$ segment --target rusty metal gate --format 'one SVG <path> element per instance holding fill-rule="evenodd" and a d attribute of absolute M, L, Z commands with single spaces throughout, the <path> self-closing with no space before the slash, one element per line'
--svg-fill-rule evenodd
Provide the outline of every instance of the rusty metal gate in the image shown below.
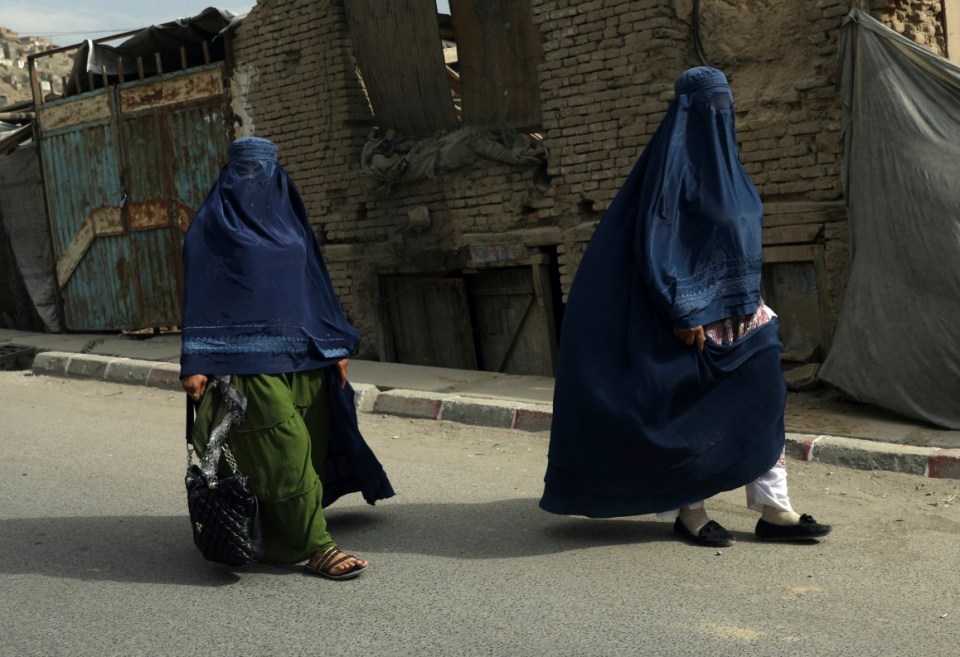
<path fill-rule="evenodd" d="M 225 88 L 223 63 L 107 87 L 38 106 L 37 118 L 46 197 L 65 327 L 73 331 L 102 331 L 179 325 L 183 280 L 181 252 L 183 234 L 222 166 L 230 138 L 232 122 Z"/>

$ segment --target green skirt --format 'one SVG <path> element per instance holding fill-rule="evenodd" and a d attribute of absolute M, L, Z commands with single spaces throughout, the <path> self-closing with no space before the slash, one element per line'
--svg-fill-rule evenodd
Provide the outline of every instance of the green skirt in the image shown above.
<path fill-rule="evenodd" d="M 246 475 L 258 499 L 266 550 L 263 562 L 279 564 L 297 563 L 334 544 L 328 532 L 321 504 L 323 493 L 322 476 L 327 449 L 330 421 L 326 387 L 327 373 L 325 369 L 293 373 L 270 375 L 233 375 L 230 382 L 247 400 L 246 414 L 240 425 L 231 432 L 227 442 L 241 472 Z M 202 399 L 198 407 L 192 438 L 195 447 L 201 455 L 211 431 L 224 416 L 226 409 L 219 389 L 212 389 Z"/>

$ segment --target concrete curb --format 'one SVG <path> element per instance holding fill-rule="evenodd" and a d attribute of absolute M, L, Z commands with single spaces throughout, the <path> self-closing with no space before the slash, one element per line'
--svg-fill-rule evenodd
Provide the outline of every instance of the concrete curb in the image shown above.
<path fill-rule="evenodd" d="M 375 385 L 355 383 L 357 412 L 364 412 L 536 432 L 548 431 L 552 420 L 552 406 L 515 400 L 482 398 L 451 394 L 395 389 L 380 391 Z M 856 469 L 893 471 L 933 478 L 960 479 L 960 449 L 949 449 L 909 446 L 836 436 L 786 433 L 786 451 L 789 456 L 805 461 L 814 461 Z M 95 379 L 109 382 L 139 385 L 180 391 L 178 364 L 124 358 L 50 351 L 38 353 L 33 361 L 33 373 L 44 375 Z"/>
<path fill-rule="evenodd" d="M 72 378 L 89 378 L 111 382 L 148 386 L 177 391 L 181 390 L 179 382 L 179 366 L 172 363 L 88 354 L 78 354 L 66 352 L 47 351 L 36 354 L 32 367 L 33 373 Z"/>
<path fill-rule="evenodd" d="M 814 461 L 857 469 L 893 471 L 933 478 L 960 479 L 960 449 L 950 449 L 910 446 L 844 437 L 793 433 L 786 433 L 786 451 L 788 455 L 803 461 Z"/>

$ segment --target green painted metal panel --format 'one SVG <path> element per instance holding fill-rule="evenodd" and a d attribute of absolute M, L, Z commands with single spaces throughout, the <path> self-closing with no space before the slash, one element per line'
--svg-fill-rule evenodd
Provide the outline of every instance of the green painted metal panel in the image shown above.
<path fill-rule="evenodd" d="M 76 243 L 81 226 L 100 208 L 119 207 L 124 195 L 120 178 L 116 133 L 107 121 L 96 121 L 59 130 L 40 139 L 54 256 L 61 262 L 66 258 L 76 257 L 81 261 L 69 275 L 60 278 L 64 325 L 67 330 L 99 330 L 128 326 L 133 319 L 129 300 L 125 294 L 126 282 L 115 275 L 131 258 L 128 245 L 116 237 L 95 238 L 85 249 Z M 110 91 L 95 92 L 105 94 Z"/>
<path fill-rule="evenodd" d="M 231 122 L 219 64 L 115 87 L 55 102 L 50 122 L 54 129 L 44 132 L 42 111 L 40 141 L 50 219 L 67 330 L 96 331 L 178 326 L 180 319 L 183 279 L 181 253 L 183 232 L 217 176 L 226 155 Z M 108 117 L 91 98 L 97 94 L 111 94 Z M 71 123 L 69 102 L 85 103 L 78 106 L 77 120 Z"/>

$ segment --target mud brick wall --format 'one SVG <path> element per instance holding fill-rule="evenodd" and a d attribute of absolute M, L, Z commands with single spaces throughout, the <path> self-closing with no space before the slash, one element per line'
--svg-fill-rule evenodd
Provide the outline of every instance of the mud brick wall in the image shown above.
<path fill-rule="evenodd" d="M 943 0 L 870 0 L 869 5 L 870 13 L 893 30 L 943 56 L 946 52 L 944 31 Z"/>
<path fill-rule="evenodd" d="M 559 0 L 535 3 L 534 11 L 544 41 L 545 57 L 541 77 L 546 142 L 551 154 L 549 170 L 553 178 L 553 205 L 548 209 L 558 224 L 568 229 L 560 258 L 561 281 L 566 294 L 584 248 L 578 241 L 589 235 L 586 226 L 600 217 L 660 121 L 673 94 L 672 81 L 683 69 L 700 63 L 691 36 L 694 3 L 681 1 L 585 2 Z M 801 3 L 747 2 L 705 2 L 699 20 L 702 47 L 708 63 L 724 70 L 733 85 L 742 160 L 766 202 L 839 202 L 842 198 L 839 173 L 842 150 L 840 139 L 841 109 L 836 95 L 837 41 L 841 21 L 851 7 L 847 2 L 821 0 Z M 846 238 L 842 231 L 830 232 L 844 244 L 831 245 L 831 252 L 846 254 Z M 831 285 L 831 305 L 838 307 L 843 285 Z"/>
<path fill-rule="evenodd" d="M 590 235 L 667 109 L 676 75 L 700 63 L 692 36 L 693 0 L 531 0 L 533 18 L 542 38 L 544 59 L 539 71 L 543 123 L 541 130 L 549 156 L 547 167 L 515 167 L 482 159 L 434 179 L 385 189 L 360 173 L 360 152 L 375 122 L 355 67 L 342 0 L 261 0 L 236 31 L 232 87 L 239 134 L 258 134 L 279 143 L 282 161 L 299 186 L 345 310 L 364 336 L 363 357 L 378 357 L 379 274 L 440 273 L 462 270 L 470 245 L 507 242 L 554 250 L 558 266 L 557 278 L 565 296 Z M 840 108 L 836 93 L 838 33 L 851 0 L 727 0 L 702 4 L 699 27 L 706 62 L 727 72 L 734 92 L 742 158 L 765 202 L 842 204 Z M 942 53 L 943 32 L 939 0 L 863 1 L 874 14 L 909 37 Z M 826 305 L 838 309 L 847 272 L 847 230 L 842 219 L 822 232 L 830 281 Z"/>

